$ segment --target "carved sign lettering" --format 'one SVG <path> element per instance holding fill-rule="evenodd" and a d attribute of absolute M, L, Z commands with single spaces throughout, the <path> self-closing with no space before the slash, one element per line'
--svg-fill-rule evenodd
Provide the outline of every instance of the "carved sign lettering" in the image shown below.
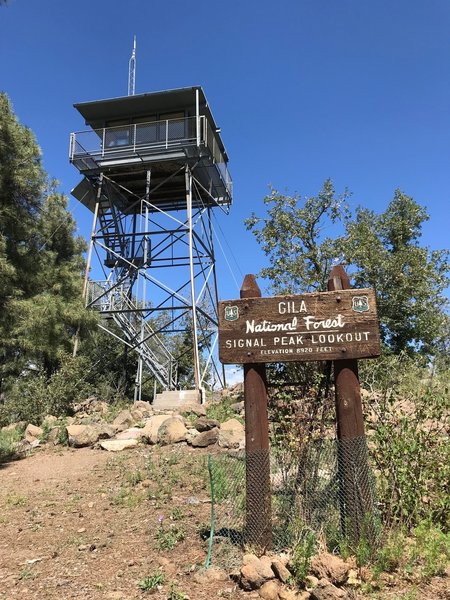
<path fill-rule="evenodd" d="M 380 355 L 380 338 L 374 290 L 370 289 L 350 289 L 337 291 L 309 294 L 223 301 L 219 303 L 219 357 L 222 363 L 231 364 L 350 359 L 375 357 Z"/>

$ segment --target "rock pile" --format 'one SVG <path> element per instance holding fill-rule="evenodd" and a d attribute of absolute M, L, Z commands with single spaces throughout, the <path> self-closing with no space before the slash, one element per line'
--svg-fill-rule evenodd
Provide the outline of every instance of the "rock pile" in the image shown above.
<path fill-rule="evenodd" d="M 267 600 L 344 600 L 350 596 L 341 586 L 346 583 L 351 571 L 350 566 L 339 557 L 327 553 L 323 553 L 312 558 L 310 566 L 310 574 L 305 578 L 304 589 L 298 590 L 293 585 L 294 568 L 288 555 L 258 557 L 253 554 L 244 554 L 242 566 L 238 572 L 232 575 L 243 590 L 248 592 L 257 591 L 260 597 Z"/>
<path fill-rule="evenodd" d="M 204 405 L 184 406 L 182 414 L 172 411 L 155 410 L 150 403 L 142 401 L 135 402 L 130 407 L 119 412 L 111 423 L 107 423 L 108 405 L 93 398 L 90 398 L 75 406 L 75 416 L 66 418 L 63 422 L 51 415 L 45 418 L 42 428 L 31 424 L 20 424 L 22 429 L 26 426 L 23 440 L 18 444 L 18 452 L 24 453 L 46 442 L 56 444 L 64 442 L 74 448 L 89 447 L 98 447 L 112 452 L 116 452 L 142 444 L 156 444 L 165 445 L 185 443 L 197 448 L 202 448 L 216 444 L 221 448 L 233 450 L 243 449 L 245 445 L 245 435 L 243 423 L 235 417 L 222 422 L 206 417 L 206 409 Z M 8 429 L 15 428 L 10 425 Z"/>

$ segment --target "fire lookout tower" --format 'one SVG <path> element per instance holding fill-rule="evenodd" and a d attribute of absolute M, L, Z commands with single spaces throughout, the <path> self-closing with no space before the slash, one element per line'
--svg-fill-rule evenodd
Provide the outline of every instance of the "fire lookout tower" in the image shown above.
<path fill-rule="evenodd" d="M 138 354 L 135 397 L 140 399 L 143 377 L 152 377 L 163 391 L 187 386 L 180 375 L 187 364 L 197 393 L 213 380 L 224 385 L 223 372 L 215 359 L 217 336 L 217 297 L 212 209 L 221 209 L 227 213 L 232 200 L 232 182 L 227 168 L 228 156 L 202 88 L 198 86 L 75 104 L 90 130 L 70 134 L 70 160 L 84 177 L 71 193 L 94 214 L 84 289 L 86 305 L 101 312 L 101 327 Z"/>

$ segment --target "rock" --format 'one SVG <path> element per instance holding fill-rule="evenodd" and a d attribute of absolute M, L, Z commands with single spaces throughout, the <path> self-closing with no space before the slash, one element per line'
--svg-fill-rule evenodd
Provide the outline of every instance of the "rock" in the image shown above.
<path fill-rule="evenodd" d="M 245 438 L 245 434 L 244 427 L 241 422 L 234 418 L 226 421 L 222 423 L 220 428 L 219 435 L 219 446 L 226 448 L 239 448 L 240 444 Z"/>
<path fill-rule="evenodd" d="M 24 439 L 22 439 L 16 444 L 15 449 L 15 453 L 19 455 L 26 455 L 32 448 L 31 443 Z"/>
<path fill-rule="evenodd" d="M 241 584 L 244 589 L 257 589 L 265 582 L 274 578 L 274 573 L 271 566 L 272 564 L 272 559 L 267 556 L 263 556 L 260 558 L 253 554 L 247 554 L 243 556 L 243 566 L 241 569 Z M 261 582 L 257 585 L 256 587 L 256 582 Z"/>
<path fill-rule="evenodd" d="M 156 444 L 158 440 L 158 433 L 159 429 L 164 422 L 168 419 L 168 416 L 164 414 L 165 415 L 154 415 L 146 422 L 145 426 L 141 429 L 142 435 L 142 441 L 151 444 Z"/>
<path fill-rule="evenodd" d="M 205 417 L 201 417 L 196 420 L 196 421 L 194 425 L 195 429 L 199 431 L 200 432 L 204 432 L 220 426 L 220 425 L 219 421 Z"/>
<path fill-rule="evenodd" d="M 98 440 L 97 433 L 93 426 L 83 425 L 70 425 L 66 427 L 68 439 L 69 446 L 76 447 L 82 447 L 91 445 L 95 444 Z"/>
<path fill-rule="evenodd" d="M 201 569 L 193 574 L 193 578 L 195 582 L 199 583 L 204 585 L 204 584 L 216 581 L 229 581 L 228 575 L 225 571 L 216 567 L 210 567 L 207 569 Z"/>
<path fill-rule="evenodd" d="M 305 587 L 307 591 L 310 591 L 316 587 L 317 587 L 319 580 L 318 578 L 312 575 L 307 575 L 309 576 L 306 576 L 304 581 Z"/>
<path fill-rule="evenodd" d="M 284 564 L 277 558 L 273 558 L 271 566 L 274 573 L 277 578 L 284 583 L 287 583 L 291 576 L 291 574 Z"/>
<path fill-rule="evenodd" d="M 239 402 L 235 403 L 234 403 L 230 405 L 230 409 L 239 414 L 240 413 L 244 410 L 244 401 Z"/>
<path fill-rule="evenodd" d="M 148 402 L 140 400 L 133 402 L 132 410 L 137 409 L 141 411 L 145 418 L 152 416 L 153 412 L 153 410 L 152 405 Z"/>
<path fill-rule="evenodd" d="M 272 564 L 273 558 L 268 556 L 264 555 L 259 558 L 259 565 L 257 568 L 259 572 L 266 580 L 272 579 L 276 576 L 272 568 Z"/>
<path fill-rule="evenodd" d="M 132 408 L 130 412 L 132 418 L 132 422 L 135 423 L 139 423 L 143 421 L 145 417 L 145 415 L 143 411 L 139 408 Z"/>
<path fill-rule="evenodd" d="M 112 426 L 118 431 L 122 431 L 130 427 L 133 423 L 133 418 L 129 410 L 125 409 L 120 412 L 112 422 Z"/>
<path fill-rule="evenodd" d="M 60 432 L 61 428 L 57 426 L 51 428 L 48 435 L 48 442 L 55 444 L 55 445 L 59 443 Z"/>
<path fill-rule="evenodd" d="M 12 423 L 8 425 L 1 428 L 1 431 L 12 431 L 16 429 L 25 429 L 27 424 L 25 421 L 19 421 L 21 422 Z"/>
<path fill-rule="evenodd" d="M 217 443 L 219 436 L 219 428 L 214 428 L 209 430 L 204 431 L 195 436 L 190 442 L 193 447 L 206 447 Z"/>
<path fill-rule="evenodd" d="M 108 413 L 109 407 L 107 403 L 103 401 L 98 400 L 95 396 L 92 396 L 74 406 L 74 411 L 77 416 L 83 415 L 105 415 Z"/>
<path fill-rule="evenodd" d="M 189 428 L 188 430 L 187 428 L 186 439 L 186 440 L 188 444 L 192 444 L 193 439 L 199 435 L 201 434 L 194 428 Z"/>
<path fill-rule="evenodd" d="M 304 591 L 300 592 L 295 592 L 297 591 L 281 588 L 280 588 L 278 593 L 280 600 L 309 600 L 310 596 L 309 592 Z"/>
<path fill-rule="evenodd" d="M 56 416 L 52 415 L 47 415 L 44 420 L 43 422 L 45 423 L 49 426 L 55 424 L 58 420 L 58 418 Z"/>
<path fill-rule="evenodd" d="M 104 422 L 100 422 L 100 423 L 94 426 L 97 431 L 98 435 L 98 439 L 108 439 L 114 437 L 115 433 L 116 433 L 115 430 L 112 425 L 109 424 Z"/>
<path fill-rule="evenodd" d="M 37 439 L 43 434 L 43 429 L 32 424 L 28 424 L 28 425 L 25 430 L 24 435 L 25 439 L 30 443 L 34 442 Z"/>
<path fill-rule="evenodd" d="M 206 407 L 205 405 L 193 404 L 184 404 L 182 410 L 184 414 L 192 413 L 199 417 L 202 416 L 206 416 Z"/>
<path fill-rule="evenodd" d="M 138 445 L 138 440 L 134 439 L 130 439 L 120 440 L 115 439 L 111 440 L 104 440 L 99 443 L 100 447 L 110 452 L 117 452 L 122 451 L 126 449 L 134 447 Z"/>
<path fill-rule="evenodd" d="M 92 446 L 100 439 L 106 439 L 110 437 L 114 434 L 114 429 L 108 424 L 105 423 L 98 426 L 94 425 L 70 425 L 66 427 L 69 445 L 76 448 L 79 447 Z"/>
<path fill-rule="evenodd" d="M 162 424 L 158 431 L 158 435 L 157 439 L 160 444 L 167 445 L 177 443 L 186 440 L 186 436 L 187 430 L 184 424 L 176 417 L 172 417 L 165 420 Z"/>
<path fill-rule="evenodd" d="M 249 591 L 253 590 L 258 589 L 262 586 L 265 581 L 253 564 L 245 564 L 241 567 L 240 574 L 240 585 L 245 591 Z"/>
<path fill-rule="evenodd" d="M 322 553 L 312 558 L 310 568 L 310 572 L 315 575 L 320 579 L 324 578 L 329 580 L 332 584 L 343 584 L 347 579 L 349 570 L 349 566 L 339 557 L 329 553 Z"/>
<path fill-rule="evenodd" d="M 279 596 L 278 594 L 279 590 L 279 585 L 278 581 L 272 580 L 263 584 L 259 590 L 259 596 L 265 600 L 278 600 Z"/>
<path fill-rule="evenodd" d="M 138 440 L 142 437 L 142 433 L 143 429 L 142 428 L 132 427 L 133 428 L 126 429 L 122 431 L 115 435 L 115 439 L 120 440 L 136 439 Z"/>
<path fill-rule="evenodd" d="M 349 597 L 347 593 L 344 590 L 337 587 L 324 578 L 319 580 L 319 581 L 317 586 L 311 592 L 310 596 L 312 600 L 333 600 L 348 599 Z"/>
<path fill-rule="evenodd" d="M 362 581 L 358 574 L 358 572 L 354 569 L 350 569 L 348 575 L 348 577 L 346 581 L 346 585 L 354 587 L 357 587 L 361 585 Z"/>

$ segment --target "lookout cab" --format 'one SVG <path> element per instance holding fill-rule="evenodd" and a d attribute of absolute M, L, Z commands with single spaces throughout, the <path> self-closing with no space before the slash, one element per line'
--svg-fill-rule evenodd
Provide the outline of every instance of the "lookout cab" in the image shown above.
<path fill-rule="evenodd" d="M 220 133 L 202 88 L 192 87 L 74 104 L 90 129 L 70 134 L 70 160 L 84 177 L 71 193 L 94 214 L 84 290 L 87 305 L 102 313 L 101 326 L 139 354 L 135 396 L 139 399 L 145 378 L 151 378 L 161 391 L 192 387 L 197 395 L 207 384 L 224 383 L 223 371 L 214 357 L 218 324 L 213 225 L 211 221 L 212 208 L 228 212 L 232 199 L 232 182 L 227 168 L 228 158 Z"/>

